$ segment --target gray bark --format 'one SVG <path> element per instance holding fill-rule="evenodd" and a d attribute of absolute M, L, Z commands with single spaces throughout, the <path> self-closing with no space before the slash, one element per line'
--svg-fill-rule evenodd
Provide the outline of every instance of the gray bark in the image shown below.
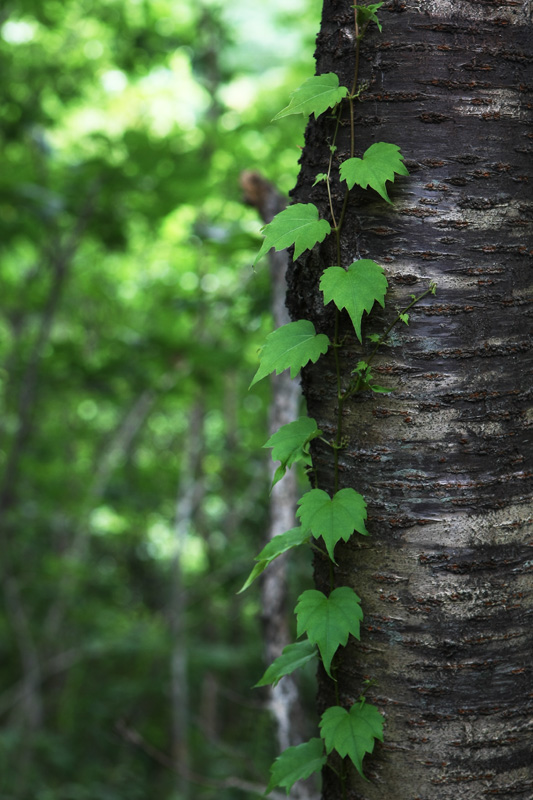
<path fill-rule="evenodd" d="M 340 656 L 338 675 L 341 700 L 348 707 L 359 694 L 365 677 L 377 681 L 367 696 L 385 714 L 385 741 L 365 763 L 369 784 L 352 774 L 347 794 L 351 800 L 479 800 L 491 797 L 531 800 L 533 796 L 532 663 L 533 648 L 531 366 L 531 105 L 533 34 L 529 2 L 394 0 L 380 10 L 384 30 L 365 37 L 361 58 L 361 79 L 370 82 L 356 113 L 356 156 L 377 140 L 400 145 L 411 175 L 396 182 L 390 193 L 395 205 L 390 207 L 371 191 L 352 193 L 344 229 L 343 266 L 359 258 L 372 258 L 385 267 L 390 286 L 387 310 L 372 313 L 362 333 L 381 332 L 399 310 L 436 279 L 439 293 L 412 312 L 410 327 L 395 328 L 392 346 L 383 349 L 376 368 L 380 383 L 398 387 L 393 396 L 356 396 L 345 408 L 344 430 L 349 442 L 340 457 L 341 485 L 358 489 L 369 502 L 369 538 L 356 537 L 337 548 L 336 583 L 352 586 L 362 598 L 365 615 L 361 643 L 351 642 Z M 293 318 L 311 318 L 319 330 L 332 335 L 332 312 L 323 306 L 317 283 L 324 269 L 336 263 L 333 241 L 326 243 L 291 266 L 288 297 Z M 317 51 L 317 74 L 333 71 L 350 87 L 354 61 L 352 0 L 326 0 Z M 333 123 L 325 114 L 308 125 L 295 202 L 314 202 L 328 218 L 324 184 L 311 185 L 327 163 Z M 303 371 L 303 385 L 309 413 L 326 433 L 335 429 L 336 399 L 332 355 Z M 313 450 L 321 487 L 333 491 L 332 452 L 319 442 Z M 348 338 L 341 352 L 346 377 L 364 352 L 344 325 Z M 335 774 L 325 768 L 323 796 L 326 800 L 341 797 Z M 321 676 L 318 710 L 335 703 L 332 686 Z M 327 590 L 329 565 L 316 559 L 316 585 Z M 349 156 L 349 126 L 342 127 L 338 161 Z M 337 206 L 342 202 L 342 188 L 334 185 Z"/>

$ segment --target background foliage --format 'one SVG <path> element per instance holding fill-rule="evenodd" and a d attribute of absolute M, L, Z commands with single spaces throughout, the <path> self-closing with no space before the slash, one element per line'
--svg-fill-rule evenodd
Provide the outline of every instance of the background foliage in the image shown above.
<path fill-rule="evenodd" d="M 246 390 L 257 364 L 257 348 L 270 328 L 268 280 L 265 269 L 251 270 L 261 222 L 240 200 L 239 171 L 258 167 L 286 193 L 294 184 L 304 119 L 292 117 L 270 124 L 292 90 L 312 72 L 312 51 L 319 10 L 302 0 L 265 3 L 171 0 L 7 0 L 0 11 L 0 158 L 0 538 L 3 603 L 0 621 L 0 787 L 2 800 L 54 800 L 243 797 L 238 780 L 261 783 L 275 754 L 268 714 L 249 689 L 263 672 L 256 592 L 236 596 L 252 557 L 262 547 L 270 476 L 264 449 L 268 386 Z"/>

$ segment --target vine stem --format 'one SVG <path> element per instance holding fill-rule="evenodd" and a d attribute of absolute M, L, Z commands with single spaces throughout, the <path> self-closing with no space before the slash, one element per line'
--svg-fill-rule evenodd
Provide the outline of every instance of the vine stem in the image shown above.
<path fill-rule="evenodd" d="M 380 338 L 373 349 L 366 363 L 368 369 L 376 355 L 379 348 L 386 340 L 391 331 L 402 318 L 402 316 L 429 294 L 435 294 L 436 285 L 432 282 L 429 288 L 419 296 L 414 298 L 409 305 L 402 309 Z M 361 375 L 359 375 L 356 382 L 343 393 L 342 399 L 345 401 L 360 390 L 362 381 Z"/>
<path fill-rule="evenodd" d="M 379 339 L 372 351 L 366 363 L 370 366 L 379 348 L 386 340 L 389 334 L 402 318 L 402 316 L 410 310 L 414 306 L 426 297 L 427 295 L 435 293 L 435 285 L 431 284 L 429 288 L 418 297 L 414 298 L 413 299 L 410 304 L 400 311 L 396 317 Z"/>
<path fill-rule="evenodd" d="M 331 146 L 330 147 L 330 154 L 326 181 L 330 211 L 334 230 L 338 228 L 333 206 L 333 202 L 331 192 L 330 179 L 333 162 L 334 153 L 336 149 L 336 141 L 342 115 L 342 103 L 340 103 L 337 118 L 336 125 Z M 339 244 L 338 239 L 337 240 L 337 244 Z"/>
<path fill-rule="evenodd" d="M 342 391 L 339 352 L 339 332 L 340 312 L 336 308 L 335 317 L 335 329 L 333 345 L 336 371 L 337 393 L 337 427 L 334 452 L 334 492 L 338 492 L 339 482 L 339 451 L 342 439 L 342 419 L 344 400 Z M 350 154 L 353 158 L 355 151 L 354 97 L 357 89 L 360 55 L 360 43 L 367 26 L 360 32 L 357 20 L 357 8 L 354 9 L 355 21 L 356 50 L 353 82 L 349 98 L 350 120 Z M 333 161 L 333 148 L 330 154 L 327 183 L 331 213 L 334 224 L 338 265 L 342 268 L 341 234 L 348 202 L 349 190 L 346 186 L 342 209 L 337 225 L 335 221 L 335 216 L 332 203 L 329 178 Z M 338 113 L 333 145 L 335 144 L 342 112 L 342 106 Z"/>
<path fill-rule="evenodd" d="M 334 450 L 334 492 L 338 492 L 339 482 L 339 453 L 342 437 L 342 419 L 344 400 L 342 389 L 339 350 L 339 334 L 340 312 L 336 308 L 335 317 L 335 329 L 333 346 L 336 372 L 337 396 L 337 426 Z"/>
<path fill-rule="evenodd" d="M 337 425 L 334 449 L 334 492 L 337 493 L 339 486 L 339 452 L 342 440 L 343 411 L 345 398 L 342 391 L 342 386 L 339 351 L 340 345 L 339 339 L 340 317 L 340 311 L 336 307 L 335 316 L 335 326 L 333 347 L 334 353 L 337 390 Z M 350 129 L 350 157 L 354 158 L 355 148 L 354 97 L 357 89 L 360 53 L 360 41 L 366 29 L 366 25 L 360 33 L 357 18 L 357 9 L 354 7 L 355 23 L 356 50 L 353 85 L 349 97 Z M 331 149 L 327 178 L 328 195 L 335 234 L 338 266 L 342 268 L 341 233 L 345 217 L 348 202 L 349 190 L 346 185 L 341 212 L 337 225 L 333 208 L 330 187 L 330 176 L 333 160 L 334 148 Z M 345 764 L 342 762 L 339 778 L 341 786 L 342 800 L 347 800 L 347 784 Z M 340 707 L 340 694 L 337 678 L 334 678 L 336 703 Z M 330 590 L 334 589 L 334 573 L 333 564 L 330 560 Z M 342 111 L 342 105 L 338 115 L 334 138 L 335 143 L 340 123 Z"/>

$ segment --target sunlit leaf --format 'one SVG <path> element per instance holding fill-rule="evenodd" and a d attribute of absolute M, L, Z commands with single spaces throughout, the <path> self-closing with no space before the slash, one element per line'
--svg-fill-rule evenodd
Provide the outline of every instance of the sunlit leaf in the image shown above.
<path fill-rule="evenodd" d="M 387 180 L 394 181 L 394 174 L 405 175 L 409 174 L 403 162 L 403 157 L 400 152 L 400 148 L 393 144 L 379 142 L 370 146 L 365 152 L 362 158 L 354 157 L 342 162 L 340 169 L 341 180 L 346 180 L 349 190 L 356 184 L 365 189 L 369 186 L 377 191 L 387 202 L 391 202 L 385 186 Z"/>
<path fill-rule="evenodd" d="M 333 301 L 339 310 L 346 309 L 352 321 L 357 337 L 361 342 L 361 322 L 364 311 L 369 312 L 376 301 L 383 307 L 388 284 L 382 267 L 370 259 L 363 259 L 353 263 L 345 270 L 337 266 L 327 268 L 322 275 L 320 282 L 320 288 L 324 295 L 324 304 Z"/>
<path fill-rule="evenodd" d="M 294 245 L 294 259 L 298 258 L 305 250 L 313 248 L 317 243 L 322 242 L 331 231 L 331 227 L 327 220 L 320 219 L 318 210 L 314 204 L 294 204 L 277 214 L 271 222 L 262 228 L 265 238 L 261 248 L 253 263 L 255 263 L 272 248 L 278 251 Z"/>
<path fill-rule="evenodd" d="M 299 526 L 275 536 L 267 543 L 255 559 L 258 561 L 265 560 L 272 561 L 280 555 L 289 550 L 301 545 L 309 540 L 308 532 Z"/>
<path fill-rule="evenodd" d="M 254 565 L 253 569 L 238 593 L 245 591 L 276 557 L 289 550 L 301 545 L 309 540 L 309 532 L 299 527 L 295 527 L 281 534 L 274 536 L 265 546 L 255 558 L 258 563 Z"/>
<path fill-rule="evenodd" d="M 325 111 L 337 105 L 342 99 L 348 95 L 348 88 L 339 85 L 339 77 L 334 73 L 327 73 L 322 75 L 311 77 L 292 93 L 289 105 L 277 114 L 273 119 L 279 119 L 288 115 L 301 113 L 305 115 L 314 114 L 316 118 Z"/>
<path fill-rule="evenodd" d="M 259 561 L 255 564 L 253 568 L 242 587 L 236 594 L 240 594 L 244 592 L 262 573 L 266 569 L 270 562 L 270 560 L 264 559 Z"/>
<path fill-rule="evenodd" d="M 260 354 L 260 365 L 250 385 L 251 386 L 272 372 L 280 373 L 289 368 L 291 378 L 295 378 L 301 368 L 311 361 L 316 362 L 320 356 L 326 352 L 330 343 L 328 337 L 324 334 L 316 334 L 313 323 L 307 319 L 289 323 L 277 329 L 268 335 Z"/>
<path fill-rule="evenodd" d="M 316 645 L 307 639 L 287 646 L 283 650 L 281 655 L 269 666 L 260 680 L 256 685 L 258 687 L 271 684 L 275 685 L 284 676 L 290 674 L 297 669 L 301 667 L 317 655 Z"/>
<path fill-rule="evenodd" d="M 298 502 L 299 506 L 297 513 L 303 528 L 310 530 L 315 538 L 322 537 L 330 557 L 334 561 L 334 547 L 341 538 L 346 542 L 355 531 L 363 535 L 369 535 L 364 525 L 367 516 L 366 503 L 363 497 L 352 488 L 345 488 L 338 491 L 332 499 L 323 489 L 313 489 L 304 494 Z"/>
<path fill-rule="evenodd" d="M 313 187 L 319 183 L 320 182 L 325 181 L 329 178 L 328 177 L 326 173 L 318 173 L 315 178 L 315 180 L 313 184 Z"/>
<path fill-rule="evenodd" d="M 307 779 L 310 775 L 320 771 L 326 762 L 327 757 L 324 751 L 324 742 L 319 738 L 314 738 L 309 741 L 294 747 L 290 747 L 283 751 L 271 767 L 271 778 L 266 791 L 270 792 L 277 786 L 286 788 L 287 796 L 296 781 Z"/>
<path fill-rule="evenodd" d="M 299 419 L 283 426 L 269 438 L 264 447 L 272 447 L 272 460 L 279 460 L 281 464 L 276 471 L 273 482 L 274 485 L 295 462 L 300 461 L 308 465 L 312 462 L 309 453 L 309 443 L 323 432 L 318 429 L 315 419 L 307 417 L 300 417 Z"/>
<path fill-rule="evenodd" d="M 297 618 L 297 633 L 299 637 L 306 633 L 310 641 L 318 645 L 325 670 L 330 675 L 331 662 L 339 646 L 345 646 L 350 633 L 359 640 L 360 632 L 360 622 L 363 617 L 363 613 L 360 604 L 360 599 L 352 589 L 346 586 L 335 588 L 328 597 L 318 590 L 305 590 L 300 597 L 295 610 Z"/>
<path fill-rule="evenodd" d="M 382 31 L 382 26 L 377 16 L 376 11 L 383 5 L 383 1 L 379 3 L 371 4 L 364 6 L 357 5 L 353 6 L 357 12 L 357 22 L 359 26 L 362 26 L 368 22 L 371 21 L 375 22 L 378 27 L 380 32 Z"/>
<path fill-rule="evenodd" d="M 383 717 L 375 706 L 366 703 L 364 697 L 361 697 L 359 702 L 355 703 L 348 712 L 340 706 L 331 706 L 323 713 L 320 724 L 321 735 L 324 740 L 328 754 L 334 750 L 342 757 L 348 756 L 363 778 L 362 762 L 365 754 L 373 751 L 375 739 L 383 741 Z"/>

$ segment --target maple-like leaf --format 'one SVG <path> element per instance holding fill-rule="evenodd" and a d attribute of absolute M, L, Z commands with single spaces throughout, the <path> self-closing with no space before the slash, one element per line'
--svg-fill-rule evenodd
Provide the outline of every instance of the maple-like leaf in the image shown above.
<path fill-rule="evenodd" d="M 315 114 L 315 118 L 328 109 L 336 106 L 348 93 L 347 87 L 339 86 L 339 77 L 334 73 L 327 73 L 318 76 L 314 76 L 308 79 L 297 89 L 292 93 L 289 105 L 275 116 L 274 120 L 290 115 L 301 113 L 305 115 Z"/>
<path fill-rule="evenodd" d="M 276 470 L 273 481 L 273 485 L 282 478 L 286 471 L 295 463 L 300 461 L 308 465 L 312 463 L 309 453 L 309 443 L 323 432 L 318 429 L 315 419 L 307 417 L 300 417 L 299 419 L 283 426 L 269 438 L 264 447 L 272 447 L 272 459 L 282 462 Z"/>
<path fill-rule="evenodd" d="M 403 163 L 403 157 L 398 146 L 383 142 L 378 142 L 370 146 L 365 152 L 362 158 L 355 157 L 342 162 L 340 169 L 341 180 L 346 180 L 349 190 L 356 184 L 365 189 L 369 186 L 377 191 L 387 202 L 391 203 L 385 185 L 387 180 L 394 181 L 394 174 L 409 175 L 407 169 Z"/>
<path fill-rule="evenodd" d="M 319 738 L 314 738 L 295 747 L 286 748 L 276 759 L 271 768 L 271 778 L 266 793 L 271 792 L 276 786 L 285 787 L 288 795 L 292 786 L 299 780 L 303 780 L 315 773 L 320 771 L 326 762 L 327 757 L 324 751 L 324 742 Z"/>
<path fill-rule="evenodd" d="M 333 590 L 328 597 L 318 590 L 305 590 L 299 598 L 295 611 L 297 618 L 297 636 L 307 633 L 309 640 L 318 645 L 325 670 L 330 677 L 331 662 L 339 646 L 345 646 L 350 633 L 359 640 L 360 634 L 360 622 L 363 617 L 363 613 L 360 606 L 360 599 L 352 589 L 346 586 L 342 586 Z"/>
<path fill-rule="evenodd" d="M 294 244 L 294 258 L 297 259 L 301 253 L 322 241 L 331 231 L 331 227 L 327 220 L 320 219 L 318 210 L 314 204 L 294 204 L 277 214 L 272 221 L 261 229 L 265 235 L 262 246 L 257 256 L 254 260 L 254 264 L 273 247 L 276 251 L 283 250 Z"/>
<path fill-rule="evenodd" d="M 255 686 L 258 687 L 271 684 L 276 685 L 283 676 L 290 674 L 297 669 L 301 667 L 317 655 L 316 645 L 307 639 L 284 647 L 281 655 L 269 666 L 260 680 Z"/>
<path fill-rule="evenodd" d="M 340 489 L 331 499 L 325 490 L 313 489 L 305 493 L 298 502 L 297 516 L 300 520 L 303 528 L 310 531 L 317 538 L 322 536 L 330 558 L 334 560 L 334 547 L 341 538 L 346 542 L 355 531 L 363 535 L 369 535 L 364 525 L 367 516 L 366 503 L 363 497 L 352 488 Z"/>
<path fill-rule="evenodd" d="M 390 387 L 385 387 L 371 382 L 373 378 L 369 365 L 363 361 L 359 361 L 352 373 L 358 376 L 358 380 L 357 391 L 361 391 L 370 390 L 376 393 L 390 393 L 396 390 Z"/>
<path fill-rule="evenodd" d="M 255 558 L 256 563 L 241 589 L 239 590 L 239 594 L 245 591 L 268 566 L 273 560 L 283 553 L 289 550 L 301 545 L 309 540 L 309 532 L 299 527 L 295 527 L 281 534 L 274 536 L 265 546 Z"/>
<path fill-rule="evenodd" d="M 275 371 L 277 375 L 289 367 L 291 379 L 296 377 L 301 368 L 309 362 L 316 362 L 320 356 L 326 352 L 330 343 L 328 337 L 324 334 L 316 334 L 313 323 L 308 320 L 299 320 L 280 327 L 268 335 L 260 354 L 260 366 L 251 382 L 250 387 L 270 373 Z"/>
<path fill-rule="evenodd" d="M 382 31 L 382 26 L 375 12 L 383 5 L 383 2 L 371 4 L 364 6 L 354 5 L 357 13 L 357 22 L 359 26 L 363 26 L 367 22 L 371 21 L 375 22 L 378 27 L 380 32 Z"/>
<path fill-rule="evenodd" d="M 352 263 L 347 270 L 337 266 L 327 268 L 322 275 L 320 282 L 320 288 L 324 295 L 324 303 L 327 304 L 333 300 L 339 310 L 346 309 L 352 321 L 357 337 L 361 343 L 361 322 L 364 311 L 369 312 L 376 301 L 383 307 L 388 284 L 382 267 L 372 260 L 364 259 Z"/>
<path fill-rule="evenodd" d="M 320 724 L 321 735 L 324 740 L 328 755 L 333 749 L 343 758 L 348 755 L 352 762 L 363 778 L 362 762 L 365 754 L 373 751 L 375 739 L 383 741 L 383 717 L 375 706 L 366 703 L 364 697 L 361 697 L 359 702 L 355 703 L 348 712 L 340 706 L 331 706 L 323 713 Z"/>

